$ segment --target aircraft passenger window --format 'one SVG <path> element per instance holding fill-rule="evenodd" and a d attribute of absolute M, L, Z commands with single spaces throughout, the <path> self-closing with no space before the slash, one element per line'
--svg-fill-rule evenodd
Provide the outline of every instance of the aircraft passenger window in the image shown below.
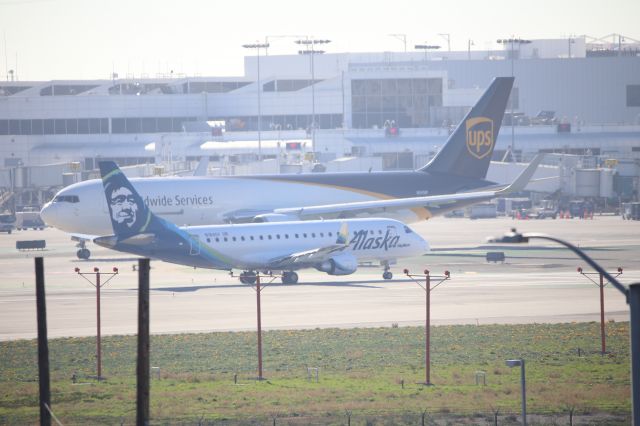
<path fill-rule="evenodd" d="M 307 234 L 305 233 L 303 233 L 303 237 L 306 238 L 307 238 Z"/>
<path fill-rule="evenodd" d="M 330 237 L 332 237 L 332 232 L 329 232 L 328 235 Z"/>
<path fill-rule="evenodd" d="M 372 235 L 375 233 L 373 232 L 375 231 L 371 230 L 368 232 Z"/>
<path fill-rule="evenodd" d="M 321 232 L 320 235 L 320 237 L 324 237 L 324 233 Z"/>
<path fill-rule="evenodd" d="M 253 241 L 254 240 L 254 236 L 250 236 L 250 240 Z"/>
<path fill-rule="evenodd" d="M 260 235 L 259 238 L 261 240 L 263 240 L 264 239 L 262 235 Z"/>
<path fill-rule="evenodd" d="M 211 242 L 210 238 L 207 238 L 206 240 L 209 244 Z"/>
<path fill-rule="evenodd" d="M 280 239 L 280 234 L 277 234 L 276 237 L 278 239 Z"/>
<path fill-rule="evenodd" d="M 296 239 L 299 238 L 299 234 L 296 233 L 295 236 Z"/>
<path fill-rule="evenodd" d="M 272 236 L 270 235 L 268 235 L 268 239 L 271 240 L 272 238 Z"/>
<path fill-rule="evenodd" d="M 227 242 L 228 240 L 228 238 L 226 237 L 224 237 L 224 241 Z"/>
<path fill-rule="evenodd" d="M 378 230 L 378 234 L 381 235 L 382 235 L 382 231 L 380 230 Z"/>
<path fill-rule="evenodd" d="M 232 239 L 235 243 L 236 240 L 236 237 L 232 237 Z"/>
<path fill-rule="evenodd" d="M 314 238 L 316 237 L 316 234 L 314 233 L 311 234 L 313 239 Z"/>
<path fill-rule="evenodd" d="M 219 238 L 216 237 L 215 240 L 217 242 L 219 242 Z"/>
<path fill-rule="evenodd" d="M 61 202 L 78 203 L 80 198 L 76 195 L 59 195 L 54 198 L 53 202 Z"/>
<path fill-rule="evenodd" d="M 241 240 L 244 241 L 245 241 L 245 237 L 243 236 L 241 236 Z"/>
<path fill-rule="evenodd" d="M 285 239 L 289 239 L 289 235 L 288 234 L 284 234 L 285 238 Z"/>

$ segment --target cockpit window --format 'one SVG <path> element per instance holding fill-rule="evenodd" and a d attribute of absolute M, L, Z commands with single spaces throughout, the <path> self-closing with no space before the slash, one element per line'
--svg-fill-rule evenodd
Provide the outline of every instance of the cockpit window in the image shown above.
<path fill-rule="evenodd" d="M 55 197 L 53 201 L 54 203 L 59 202 L 79 203 L 79 197 L 76 195 L 59 195 Z"/>
<path fill-rule="evenodd" d="M 413 232 L 408 226 L 404 226 L 405 233 L 407 233 L 408 234 Z"/>

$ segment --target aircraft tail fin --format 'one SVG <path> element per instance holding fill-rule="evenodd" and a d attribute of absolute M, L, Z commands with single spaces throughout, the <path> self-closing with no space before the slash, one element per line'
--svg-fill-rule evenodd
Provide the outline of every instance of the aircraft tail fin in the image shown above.
<path fill-rule="evenodd" d="M 484 179 L 488 169 L 504 114 L 514 81 L 514 77 L 496 77 L 478 101 L 456 128 L 438 154 L 426 165 L 419 170 L 434 173 L 453 174 L 459 176 Z"/>
<path fill-rule="evenodd" d="M 349 237 L 348 224 L 344 221 L 341 225 L 340 230 L 337 237 L 336 244 L 347 244 L 348 242 Z"/>
<path fill-rule="evenodd" d="M 103 161 L 99 163 L 102 180 L 113 229 L 118 242 L 140 234 L 156 232 L 161 228 L 161 219 L 155 216 L 146 205 L 141 197 L 114 161 Z"/>

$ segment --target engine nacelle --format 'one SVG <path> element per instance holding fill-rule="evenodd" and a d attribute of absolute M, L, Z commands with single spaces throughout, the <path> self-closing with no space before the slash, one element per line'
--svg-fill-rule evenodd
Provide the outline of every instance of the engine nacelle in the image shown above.
<path fill-rule="evenodd" d="M 256 215 L 253 220 L 254 223 L 274 222 L 295 221 L 299 220 L 298 216 L 292 215 L 273 213 L 267 213 L 265 214 Z"/>
<path fill-rule="evenodd" d="M 351 253 L 342 253 L 315 266 L 317 270 L 324 272 L 330 275 L 348 275 L 354 273 L 357 269 L 357 260 Z"/>

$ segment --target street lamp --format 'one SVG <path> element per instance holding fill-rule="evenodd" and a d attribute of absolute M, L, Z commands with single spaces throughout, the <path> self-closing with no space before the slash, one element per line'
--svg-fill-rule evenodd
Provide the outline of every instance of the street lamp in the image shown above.
<path fill-rule="evenodd" d="M 511 76 L 514 77 L 514 61 L 515 55 L 514 46 L 518 44 L 518 52 L 521 45 L 531 43 L 531 40 L 527 40 L 518 38 L 510 38 L 508 39 L 498 39 L 497 43 L 505 45 L 510 45 L 511 72 Z M 512 157 L 515 162 L 515 131 L 514 127 L 515 123 L 514 116 L 514 99 L 510 96 L 511 112 L 511 149 Z"/>
<path fill-rule="evenodd" d="M 525 367 L 525 359 L 512 359 L 506 361 L 506 365 L 511 368 L 516 367 L 521 367 L 521 387 L 522 403 L 521 401 L 522 409 L 522 422 L 523 426 L 526 426 L 526 390 Z"/>
<path fill-rule="evenodd" d="M 624 295 L 630 309 L 631 373 L 632 424 L 636 425 L 640 425 L 640 282 L 632 284 L 626 287 L 579 248 L 572 244 L 561 239 L 538 233 L 518 233 L 514 227 L 510 232 L 501 237 L 495 237 L 487 239 L 487 242 L 494 243 L 526 243 L 531 239 L 541 239 L 551 241 L 566 247 L 577 255 L 596 271 L 601 274 L 617 289 Z"/>
<path fill-rule="evenodd" d="M 437 45 L 430 45 L 425 42 L 425 44 L 418 44 L 414 46 L 415 49 L 424 51 L 424 57 L 426 74 L 425 85 L 426 102 L 427 122 L 427 128 L 430 123 L 430 111 L 429 90 L 429 86 L 428 79 L 429 81 L 428 62 L 428 50 L 435 50 L 440 49 L 441 46 Z"/>
<path fill-rule="evenodd" d="M 388 36 L 393 37 L 403 42 L 404 50 L 405 54 L 407 51 L 407 39 L 406 34 L 401 34 L 395 33 L 393 34 L 388 34 Z"/>
<path fill-rule="evenodd" d="M 261 141 L 261 98 L 262 86 L 260 78 L 260 49 L 268 49 L 269 45 L 268 43 L 256 43 L 252 44 L 246 44 L 242 45 L 243 48 L 250 49 L 255 49 L 257 57 L 257 68 L 258 102 L 258 158 L 260 162 L 262 160 Z"/>
<path fill-rule="evenodd" d="M 312 140 L 312 150 L 315 156 L 315 131 L 316 127 L 315 106 L 315 73 L 314 58 L 315 54 L 321 54 L 325 51 L 315 49 L 316 45 L 328 44 L 332 40 L 307 38 L 309 39 L 299 39 L 294 42 L 307 48 L 298 52 L 300 54 L 306 54 L 310 56 L 311 76 L 312 102 L 312 120 L 311 124 Z"/>

